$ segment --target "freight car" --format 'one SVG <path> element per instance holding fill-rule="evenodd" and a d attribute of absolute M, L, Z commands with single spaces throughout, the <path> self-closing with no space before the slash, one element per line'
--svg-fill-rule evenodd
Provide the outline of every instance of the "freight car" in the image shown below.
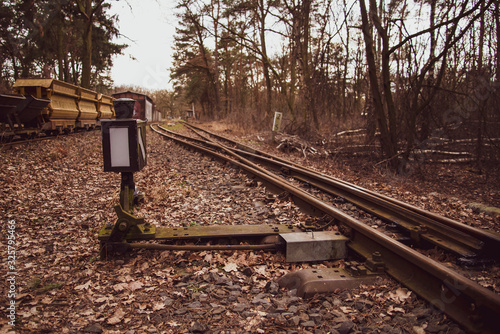
<path fill-rule="evenodd" d="M 123 91 L 125 92 L 119 92 L 111 95 L 116 99 L 121 98 L 130 98 L 136 100 L 135 104 L 133 118 L 148 121 L 153 121 L 155 120 L 153 116 L 154 114 L 155 105 L 152 99 L 148 96 L 144 94 L 130 91 Z"/>
<path fill-rule="evenodd" d="M 13 86 L 13 94 L 0 95 L 0 137 L 10 139 L 17 135 L 23 137 L 29 137 L 43 133 L 48 134 L 66 132 L 70 132 L 76 129 L 91 129 L 100 125 L 100 120 L 114 118 L 113 98 L 87 89 L 54 79 L 18 79 Z"/>

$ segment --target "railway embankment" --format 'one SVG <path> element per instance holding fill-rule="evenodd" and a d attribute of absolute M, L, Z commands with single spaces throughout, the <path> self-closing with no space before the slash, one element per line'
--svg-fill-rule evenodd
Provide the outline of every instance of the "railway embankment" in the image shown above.
<path fill-rule="evenodd" d="M 390 333 L 463 333 L 459 326 L 410 291 L 389 279 L 382 279 L 373 285 L 305 299 L 296 296 L 294 291 L 280 289 L 276 281 L 290 271 L 307 268 L 324 268 L 343 263 L 320 262 L 309 264 L 286 264 L 283 254 L 263 251 L 215 251 L 189 252 L 138 250 L 107 260 L 100 260 L 97 236 L 102 225 L 115 219 L 113 207 L 118 200 L 119 174 L 103 173 L 99 132 L 90 132 L 2 149 L 0 175 L 0 204 L 5 222 L 14 220 L 16 228 L 16 330 L 20 333 L 52 331 L 63 333 L 82 332 L 107 333 L 220 332 L 331 333 L 379 332 Z M 285 198 L 268 194 L 264 188 L 237 169 L 184 149 L 148 132 L 148 166 L 136 175 L 136 185 L 147 195 L 138 213 L 153 224 L 166 227 L 179 226 L 317 222 L 317 218 L 307 216 Z M 406 185 L 404 180 L 383 174 L 367 179 L 366 173 L 347 166 L 336 168 L 332 162 L 310 161 L 331 174 L 418 205 L 481 227 L 496 226 L 496 218 L 467 208 L 470 199 L 455 192 L 450 198 L 446 190 Z M 497 292 L 500 270 L 496 264 L 477 269 L 474 275 L 482 286 Z M 6 311 L 2 309 L 0 326 L 7 327 Z M 429 251 L 429 255 L 447 264 L 447 258 L 438 258 L 440 253 Z M 4 260 L 1 267 L 4 272 L 8 269 Z M 7 296 L 6 288 L 2 285 L 2 296 Z M 3 243 L 7 235 L 1 234 Z"/>

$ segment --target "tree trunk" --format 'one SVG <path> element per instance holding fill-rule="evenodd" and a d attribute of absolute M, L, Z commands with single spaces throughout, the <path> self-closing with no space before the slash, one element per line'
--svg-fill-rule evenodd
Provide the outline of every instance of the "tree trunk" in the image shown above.
<path fill-rule="evenodd" d="M 58 1 L 58 17 L 57 15 L 58 21 L 56 26 L 57 32 L 57 53 L 58 75 L 58 79 L 64 82 L 64 75 L 65 71 L 64 66 L 64 35 L 63 31 L 64 27 L 64 19 L 61 6 L 61 1 Z"/>
<path fill-rule="evenodd" d="M 389 161 L 392 168 L 398 169 L 398 162 L 396 158 L 397 150 L 395 107 L 392 98 L 390 83 L 389 63 L 388 42 L 388 37 L 380 22 L 375 12 L 376 8 L 374 0 L 370 0 L 370 13 L 373 18 L 375 26 L 380 35 L 383 44 L 382 61 L 382 76 L 384 97 L 382 97 L 382 92 L 379 87 L 375 59 L 373 38 L 369 27 L 368 14 L 364 0 L 359 0 L 362 19 L 362 28 L 366 49 L 366 54 L 371 91 L 373 98 L 373 106 L 377 117 L 377 121 L 380 132 L 380 139 L 382 148 L 384 155 Z M 388 114 L 386 117 L 385 109 L 387 109 Z"/>
<path fill-rule="evenodd" d="M 496 0 L 495 3 L 495 8 L 494 13 L 496 29 L 496 39 L 497 43 L 496 47 L 496 74 L 497 92 L 497 96 L 499 103 L 500 101 L 500 84 L 500 71 L 500 17 L 500 0 Z M 500 112 L 500 107 L 496 109 Z M 497 102 L 497 106 L 499 105 Z"/>
<path fill-rule="evenodd" d="M 86 29 L 83 36 L 84 42 L 84 51 L 82 61 L 82 71 L 81 86 L 85 88 L 90 88 L 91 74 L 92 58 L 91 60 L 92 52 L 92 22 L 90 19 L 87 23 Z"/>
<path fill-rule="evenodd" d="M 350 36 L 349 26 L 347 24 L 346 26 L 346 41 L 345 45 L 346 51 L 345 50 L 344 68 L 342 80 L 342 118 L 345 119 L 347 115 L 347 77 L 349 65 L 349 60 L 350 60 L 349 56 L 350 52 L 349 46 Z M 344 12 L 346 12 L 346 9 L 347 5 L 345 1 L 344 2 Z"/>
<path fill-rule="evenodd" d="M 82 58 L 82 71 L 81 86 L 85 88 L 90 88 L 91 82 L 92 53 L 92 30 L 94 22 L 94 17 L 95 13 L 99 10 L 104 0 L 101 0 L 96 3 L 94 8 L 92 5 L 92 0 L 77 0 L 78 7 L 80 12 L 84 17 L 85 23 L 85 29 L 83 35 L 83 42 L 84 48 Z"/>
<path fill-rule="evenodd" d="M 477 113 L 478 122 L 477 135 L 476 160 L 477 165 L 479 170 L 483 169 L 482 168 L 483 142 L 483 136 L 485 124 L 486 113 L 485 109 L 486 101 L 479 101 Z M 479 46 L 477 64 L 477 70 L 476 74 L 478 83 L 483 80 L 483 48 L 485 33 L 485 19 L 484 2 L 481 2 L 481 14 L 480 21 L 479 42 Z M 479 83 L 477 87 L 482 87 Z"/>
<path fill-rule="evenodd" d="M 217 6 L 216 13 L 212 16 L 215 18 L 213 22 L 214 24 L 214 59 L 213 80 L 214 91 L 215 103 L 215 107 L 216 117 L 220 117 L 221 115 L 220 99 L 219 66 L 219 46 L 218 25 L 220 17 L 220 4 L 218 0 L 212 2 L 212 10 L 215 10 L 213 6 Z"/>
<path fill-rule="evenodd" d="M 500 119 L 500 108 L 497 107 L 500 106 L 500 41 L 500 0 L 495 0 L 495 6 L 494 15 L 496 30 L 496 42 L 497 40 L 496 49 L 496 58 L 495 60 L 496 64 L 495 87 L 496 87 L 495 94 L 496 104 L 497 108 L 495 108 L 496 112 L 496 117 Z"/>
<path fill-rule="evenodd" d="M 266 11 L 268 10 L 264 6 L 264 0 L 259 0 L 259 16 L 260 20 L 259 29 L 262 56 L 263 72 L 266 84 L 266 96 L 265 117 L 271 117 L 272 109 L 271 100 L 272 102 L 272 85 L 270 76 L 269 65 L 269 59 L 268 59 L 266 42 L 265 33 L 265 20 L 267 15 Z"/>
<path fill-rule="evenodd" d="M 304 124 L 306 129 L 309 129 L 311 125 L 309 123 L 312 117 L 312 121 L 314 128 L 319 129 L 319 124 L 316 112 L 316 107 L 314 102 L 312 81 L 311 74 L 311 69 L 309 48 L 310 40 L 310 26 L 311 0 L 302 0 L 302 6 L 299 13 L 299 23 L 300 21 L 299 29 L 302 33 L 302 35 L 299 34 L 300 50 L 302 74 L 302 88 L 304 92 L 305 103 L 306 107 L 303 111 L 304 115 Z"/>

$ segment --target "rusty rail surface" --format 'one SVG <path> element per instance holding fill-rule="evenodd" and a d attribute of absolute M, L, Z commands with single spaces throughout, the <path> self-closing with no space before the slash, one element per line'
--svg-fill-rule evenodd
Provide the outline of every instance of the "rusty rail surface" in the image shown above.
<path fill-rule="evenodd" d="M 211 140 L 195 130 L 202 131 L 214 137 L 225 141 L 235 146 L 232 151 L 268 167 L 307 183 L 334 196 L 339 196 L 354 204 L 360 208 L 386 221 L 396 224 L 406 230 L 412 240 L 417 243 L 424 241 L 455 253 L 466 258 L 472 258 L 476 256 L 483 256 L 500 260 L 500 235 L 470 226 L 430 212 L 386 196 L 315 171 L 292 162 L 246 146 L 205 130 L 186 123 L 185 125 L 192 129 L 195 133 L 206 141 Z M 196 141 L 203 144 L 202 140 Z M 212 145 L 209 141 L 206 145 Z"/>
<path fill-rule="evenodd" d="M 496 320 L 500 313 L 500 296 L 468 279 L 445 266 L 430 259 L 409 247 L 351 217 L 329 204 L 324 202 L 257 165 L 233 152 L 222 144 L 213 144 L 232 156 L 231 158 L 214 150 L 165 133 L 151 127 L 155 132 L 184 146 L 212 156 L 223 161 L 227 161 L 260 179 L 264 184 L 272 189 L 287 192 L 295 202 L 301 207 L 305 205 L 314 212 L 329 215 L 352 229 L 352 233 L 349 244 L 350 249 L 368 259 L 375 252 L 382 254 L 386 268 L 386 273 L 393 277 L 449 316 L 468 330 L 472 332 L 491 333 L 500 332 L 500 323 Z"/>
<path fill-rule="evenodd" d="M 2 142 L 0 143 L 0 147 L 9 147 L 38 141 L 49 140 L 57 138 L 56 136 L 49 136 L 45 137 L 42 137 L 29 139 L 25 140 L 21 140 L 6 142 Z"/>
<path fill-rule="evenodd" d="M 0 149 L 20 145 L 32 143 L 40 141 L 44 141 L 57 139 L 62 137 L 63 136 L 69 136 L 76 135 L 84 133 L 91 131 L 95 131 L 99 129 L 97 127 L 96 129 L 88 130 L 79 129 L 74 131 L 74 132 L 69 133 L 55 134 L 48 134 L 43 136 L 30 138 L 28 139 L 23 139 L 10 141 L 6 141 L 4 142 L 0 141 Z"/>

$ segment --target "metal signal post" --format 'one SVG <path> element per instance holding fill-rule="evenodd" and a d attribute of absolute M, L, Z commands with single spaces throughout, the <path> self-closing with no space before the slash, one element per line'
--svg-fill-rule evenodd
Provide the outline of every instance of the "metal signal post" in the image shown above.
<path fill-rule="evenodd" d="M 131 118 L 135 102 L 133 99 L 116 99 L 114 105 L 117 119 L 101 122 L 104 168 L 105 172 L 121 172 L 120 202 L 115 208 L 118 217 L 114 225 L 108 225 L 102 229 L 98 235 L 101 240 L 101 258 L 111 253 L 122 252 L 128 249 L 128 245 L 125 239 L 132 236 L 141 239 L 155 239 L 155 228 L 147 223 L 141 218 L 134 215 L 134 207 L 141 195 L 136 189 L 134 181 L 134 173 L 143 169 L 147 162 L 146 153 L 146 122 Z"/>

